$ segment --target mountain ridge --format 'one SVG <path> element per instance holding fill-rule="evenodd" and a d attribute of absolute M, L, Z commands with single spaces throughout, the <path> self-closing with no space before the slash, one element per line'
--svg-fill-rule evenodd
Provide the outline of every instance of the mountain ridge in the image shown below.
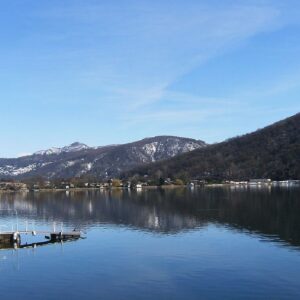
<path fill-rule="evenodd" d="M 64 177 L 66 178 L 86 175 L 99 177 L 118 176 L 121 172 L 140 165 L 147 163 L 165 159 L 201 147 L 207 146 L 203 141 L 187 138 L 172 136 L 156 136 L 125 144 L 94 147 L 90 147 L 85 144 L 76 142 L 64 147 L 38 151 L 31 155 L 17 158 L 4 158 L 0 159 L 0 178 L 15 178 L 19 179 L 36 176 L 42 176 L 48 178 Z"/>

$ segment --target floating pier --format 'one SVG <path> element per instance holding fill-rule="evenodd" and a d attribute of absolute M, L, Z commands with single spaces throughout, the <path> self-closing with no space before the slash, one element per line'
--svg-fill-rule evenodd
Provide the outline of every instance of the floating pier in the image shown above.
<path fill-rule="evenodd" d="M 32 246 L 33 247 L 41 245 L 45 245 L 47 244 L 61 242 L 75 240 L 81 238 L 81 231 L 62 232 L 64 231 L 57 232 L 41 231 L 30 231 L 26 230 L 23 231 L 0 232 L 0 249 L 19 248 L 24 248 Z M 44 241 L 30 244 L 26 244 L 22 245 L 21 242 L 21 235 L 31 235 L 35 236 L 40 235 L 44 236 L 48 240 Z"/>
<path fill-rule="evenodd" d="M 11 212 L 15 215 L 16 220 L 16 224 L 13 224 L 11 231 L 1 231 L 1 227 L 7 227 L 7 225 L 0 225 L 0 249 L 19 248 L 30 247 L 34 247 L 48 244 L 53 243 L 76 240 L 81 238 L 81 232 L 74 229 L 73 231 L 63 231 L 63 223 L 61 223 L 60 230 L 56 230 L 56 222 L 53 222 L 53 231 L 35 231 L 34 227 L 30 230 L 28 227 L 28 221 L 25 222 L 25 229 L 20 231 L 19 226 L 18 213 L 16 209 L 0 209 L 0 211 Z M 30 244 L 26 243 L 22 245 L 21 242 L 21 237 L 25 235 L 42 236 L 46 239 L 39 242 L 34 242 Z"/>

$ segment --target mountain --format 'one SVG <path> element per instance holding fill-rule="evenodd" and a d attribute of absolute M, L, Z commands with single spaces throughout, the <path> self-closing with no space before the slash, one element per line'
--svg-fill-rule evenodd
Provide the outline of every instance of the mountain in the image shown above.
<path fill-rule="evenodd" d="M 163 177 L 180 178 L 186 179 L 191 178 L 196 179 L 221 180 L 225 179 L 240 180 L 247 180 L 251 178 L 270 178 L 275 180 L 292 179 L 300 179 L 300 112 L 298 114 L 252 133 L 237 137 L 223 142 L 198 149 L 189 153 L 183 154 L 165 161 L 138 168 L 130 172 L 123 174 L 126 177 L 136 174 L 142 176 L 147 175 L 154 178 L 158 174 Z"/>
<path fill-rule="evenodd" d="M 59 148 L 53 147 L 49 149 L 45 150 L 41 150 L 34 153 L 34 155 L 44 155 L 59 154 L 63 152 L 76 152 L 91 148 L 86 145 L 78 142 L 74 142 L 68 146 L 62 147 L 64 148 Z"/>
<path fill-rule="evenodd" d="M 0 178 L 15 178 L 19 179 L 38 176 L 50 178 L 67 178 L 85 175 L 94 176 L 103 178 L 117 176 L 122 172 L 126 171 L 141 165 L 162 160 L 206 146 L 205 142 L 187 138 L 168 136 L 156 136 L 158 137 L 147 138 L 136 142 L 119 145 L 113 145 L 98 147 L 88 147 L 87 145 L 77 142 L 62 148 L 53 148 L 36 152 L 32 155 L 9 159 L 0 159 Z"/>

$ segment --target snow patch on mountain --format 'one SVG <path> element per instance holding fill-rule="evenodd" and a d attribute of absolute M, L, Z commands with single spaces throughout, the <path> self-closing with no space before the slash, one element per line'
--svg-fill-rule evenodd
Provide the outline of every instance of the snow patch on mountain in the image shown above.
<path fill-rule="evenodd" d="M 75 152 L 85 150 L 91 148 L 85 144 L 77 142 L 76 142 L 74 143 L 73 143 L 68 146 L 66 146 L 62 148 L 61 149 L 62 152 Z"/>
<path fill-rule="evenodd" d="M 32 164 L 24 167 L 20 167 L 18 168 L 14 166 L 8 165 L 4 167 L 0 167 L 0 175 L 7 176 L 16 176 L 30 172 L 36 169 L 37 165 L 38 164 Z"/>
<path fill-rule="evenodd" d="M 50 148 L 46 150 L 41 150 L 34 153 L 32 154 L 37 155 L 46 155 L 57 154 L 61 153 L 61 148 L 51 147 L 53 148 Z"/>
<path fill-rule="evenodd" d="M 60 154 L 64 152 L 75 152 L 85 150 L 91 148 L 85 144 L 77 142 L 76 142 L 67 146 L 61 147 L 63 148 L 53 147 L 52 148 L 45 150 L 41 150 L 34 153 L 34 155 L 45 155 Z"/>
<path fill-rule="evenodd" d="M 196 143 L 192 142 L 190 143 L 186 143 L 182 148 L 182 152 L 189 152 L 197 149 L 201 147 L 202 147 L 202 146 Z"/>
<path fill-rule="evenodd" d="M 65 163 L 65 167 L 67 168 L 72 166 L 76 164 L 76 161 L 68 161 L 66 162 Z"/>
<path fill-rule="evenodd" d="M 155 161 L 155 157 L 154 156 L 157 150 L 158 142 L 153 142 L 151 143 L 145 144 L 142 148 L 145 153 L 149 156 L 150 156 L 151 161 L 153 162 Z"/>
<path fill-rule="evenodd" d="M 92 168 L 93 164 L 92 163 L 88 163 L 85 165 L 85 169 L 88 171 L 90 171 Z"/>
<path fill-rule="evenodd" d="M 52 164 L 52 162 L 47 162 L 40 164 L 40 167 L 42 167 Z"/>

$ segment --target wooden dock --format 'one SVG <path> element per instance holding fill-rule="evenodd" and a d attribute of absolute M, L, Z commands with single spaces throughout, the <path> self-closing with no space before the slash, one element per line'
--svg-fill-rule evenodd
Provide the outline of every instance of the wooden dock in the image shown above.
<path fill-rule="evenodd" d="M 15 248 L 22 248 L 21 241 L 21 237 L 26 235 L 39 236 L 44 236 L 44 240 L 37 242 L 32 243 L 32 245 L 42 245 L 59 242 L 75 240 L 81 238 L 81 232 L 74 229 L 73 231 L 64 231 L 62 222 L 60 230 L 56 230 L 56 222 L 53 222 L 53 231 L 41 231 L 43 230 L 38 231 L 34 229 L 28 229 L 28 221 L 25 221 L 25 230 L 19 230 L 19 224 L 18 213 L 16 209 L 0 209 L 0 211 L 10 212 L 14 214 L 16 219 L 16 224 L 13 223 L 11 231 L 2 231 L 1 228 L 3 227 L 7 227 L 7 225 L 0 225 L 0 249 Z M 30 244 L 25 244 L 26 247 Z"/>
<path fill-rule="evenodd" d="M 42 235 L 48 240 L 31 244 L 34 246 L 35 245 L 43 245 L 51 243 L 61 242 L 75 240 L 81 238 L 81 232 L 79 231 L 73 231 L 67 232 L 59 231 L 61 232 L 38 231 L 31 231 L 25 230 L 23 231 L 0 232 L 0 249 L 17 248 L 23 248 L 28 246 L 27 244 L 23 245 L 21 245 L 21 236 L 24 235 L 30 235 L 37 236 Z"/>

